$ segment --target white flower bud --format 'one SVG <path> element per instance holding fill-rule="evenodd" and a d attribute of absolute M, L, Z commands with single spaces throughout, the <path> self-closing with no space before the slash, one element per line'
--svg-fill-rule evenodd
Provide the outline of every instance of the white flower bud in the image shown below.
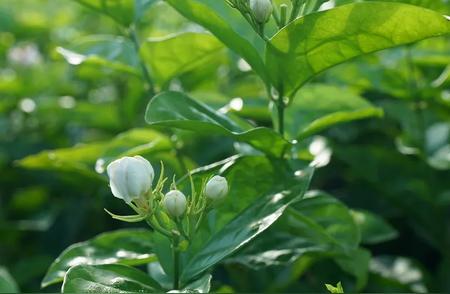
<path fill-rule="evenodd" d="M 107 172 L 110 179 L 110 187 L 113 195 L 118 198 L 123 199 L 126 203 L 130 203 L 132 200 L 140 197 L 146 193 L 151 189 L 154 176 L 154 171 L 152 165 L 147 160 L 140 156 L 135 156 L 133 157 L 124 157 L 114 161 L 107 166 Z"/>
<path fill-rule="evenodd" d="M 255 19 L 258 23 L 263 24 L 267 22 L 268 21 L 273 10 L 273 8 L 271 0 L 250 0 L 249 5 Z"/>
<path fill-rule="evenodd" d="M 186 198 L 184 194 L 180 191 L 178 190 L 172 190 L 165 195 L 164 200 L 164 204 L 165 208 L 171 217 L 180 217 L 185 212 L 186 208 Z"/>
<path fill-rule="evenodd" d="M 226 178 L 219 176 L 216 175 L 207 182 L 205 189 L 205 196 L 215 201 L 223 199 L 228 193 L 228 184 Z"/>

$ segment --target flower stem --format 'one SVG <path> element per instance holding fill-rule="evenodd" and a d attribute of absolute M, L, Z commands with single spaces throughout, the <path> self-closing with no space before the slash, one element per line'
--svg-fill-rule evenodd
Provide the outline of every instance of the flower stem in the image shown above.
<path fill-rule="evenodd" d="M 149 93 L 152 97 L 156 94 L 155 89 L 154 82 L 151 76 L 147 67 L 141 57 L 140 52 L 140 44 L 139 39 L 137 35 L 136 30 L 134 25 L 131 25 L 129 31 L 129 36 L 134 46 L 135 52 L 138 58 L 141 68 L 143 76 L 144 79 L 146 83 L 146 87 Z"/>
<path fill-rule="evenodd" d="M 279 99 L 277 103 L 277 108 L 278 126 L 278 131 L 284 138 L 284 117 L 285 105 L 283 101 L 283 97 L 279 97 Z"/>
<path fill-rule="evenodd" d="M 174 234 L 173 236 L 172 243 L 173 261 L 174 273 L 173 286 L 173 290 L 179 290 L 179 278 L 180 264 L 179 259 L 180 261 L 180 254 L 178 248 L 179 241 L 179 237 L 178 236 Z"/>

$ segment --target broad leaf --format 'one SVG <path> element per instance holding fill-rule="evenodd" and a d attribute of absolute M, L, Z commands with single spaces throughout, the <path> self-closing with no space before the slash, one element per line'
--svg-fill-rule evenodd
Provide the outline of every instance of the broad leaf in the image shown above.
<path fill-rule="evenodd" d="M 246 123 L 242 122 L 238 123 L 225 115 L 215 111 L 207 106 L 194 100 L 182 93 L 176 92 L 164 92 L 154 97 L 150 102 L 147 107 L 145 118 L 150 125 L 168 127 L 194 131 L 198 134 L 211 135 L 222 135 L 231 137 L 239 141 L 247 143 L 264 152 L 275 155 L 281 155 L 290 144 L 277 133 L 270 129 L 261 127 L 253 128 Z"/>
<path fill-rule="evenodd" d="M 168 167 L 172 166 L 177 171 L 178 162 L 171 156 L 172 144 L 167 136 L 148 129 L 132 129 L 119 135 L 108 141 L 78 145 L 71 148 L 65 148 L 40 152 L 40 153 L 23 158 L 17 163 L 22 167 L 30 169 L 42 169 L 69 172 L 79 174 L 99 180 L 106 180 L 102 175 L 108 163 L 117 158 L 124 156 L 132 156 L 140 154 L 151 159 L 164 159 Z"/>
<path fill-rule="evenodd" d="M 152 74 L 159 84 L 164 85 L 173 78 L 196 68 L 206 65 L 215 59 L 224 59 L 224 48 L 223 44 L 210 34 L 188 32 L 161 39 L 149 39 L 142 44 L 141 53 L 147 64 L 149 64 L 152 70 Z"/>
<path fill-rule="evenodd" d="M 68 271 L 63 283 L 62 290 L 63 293 L 84 293 L 88 292 L 103 293 L 158 293 L 162 291 L 160 285 L 143 272 L 137 269 L 128 266 L 115 264 L 109 264 L 107 265 L 81 265 L 73 267 Z"/>
<path fill-rule="evenodd" d="M 288 25 L 273 37 L 268 45 L 266 55 L 266 63 L 273 83 L 276 88 L 283 91 L 285 96 L 291 96 L 306 82 L 321 72 L 331 67 L 361 55 L 418 41 L 450 33 L 450 22 L 443 16 L 438 13 L 422 8 L 405 4 L 395 3 L 372 2 L 368 3 L 358 3 L 346 5 L 300 18 Z"/>
<path fill-rule="evenodd" d="M 118 23 L 126 27 L 139 20 L 143 16 L 145 12 L 151 5 L 158 0 L 74 0 L 85 6 L 101 13 L 105 15 L 110 17 Z"/>
<path fill-rule="evenodd" d="M 360 229 L 361 233 L 361 242 L 364 244 L 375 244 L 388 241 L 396 238 L 398 235 L 397 231 L 388 223 L 381 217 L 368 211 L 357 210 L 351 212 L 356 222 Z"/>
<path fill-rule="evenodd" d="M 293 101 L 291 106 L 286 109 L 286 128 L 289 134 L 294 138 L 302 139 L 337 124 L 370 117 L 379 117 L 383 115 L 382 109 L 375 107 L 370 103 L 358 95 L 348 90 L 337 87 L 318 84 L 314 84 L 304 88 L 298 93 Z"/>
<path fill-rule="evenodd" d="M 153 250 L 153 245 L 150 231 L 144 230 L 121 230 L 113 232 L 104 233 L 88 241 L 74 244 L 66 249 L 52 264 L 42 282 L 42 287 L 61 282 L 69 268 L 79 265 L 88 265 L 111 264 L 118 263 L 130 265 L 136 265 L 145 264 L 156 260 Z"/>
<path fill-rule="evenodd" d="M 309 184 L 312 174 L 312 170 L 306 170 L 296 186 L 268 195 L 259 199 L 242 213 L 224 227 L 212 237 L 184 268 L 182 275 L 182 280 L 187 281 L 207 270 L 243 246 L 271 226 L 283 213 L 289 205 L 302 198 Z"/>
<path fill-rule="evenodd" d="M 309 191 L 302 200 L 292 205 L 278 222 L 235 257 L 227 260 L 231 262 L 241 263 L 252 268 L 258 269 L 264 267 L 285 265 L 293 262 L 305 255 L 311 253 L 323 253 L 330 256 L 341 257 L 346 257 L 348 253 L 357 249 L 360 237 L 359 228 L 355 223 L 349 209 L 334 197 L 318 191 Z"/>
<path fill-rule="evenodd" d="M 121 37 L 106 35 L 99 35 L 95 36 L 91 36 L 80 39 L 67 47 L 59 47 L 55 50 L 63 56 L 66 61 L 71 65 L 90 64 L 109 68 L 115 70 L 137 75 L 139 75 L 138 66 L 139 62 L 133 47 L 131 41 Z"/>
<path fill-rule="evenodd" d="M 5 268 L 1 267 L 0 268 L 0 293 L 18 293 L 19 289 L 17 284 L 13 278 Z"/>
<path fill-rule="evenodd" d="M 207 274 L 196 280 L 186 286 L 181 292 L 184 293 L 208 293 L 210 292 L 212 276 L 209 274 Z"/>
<path fill-rule="evenodd" d="M 261 57 L 264 49 L 264 42 L 239 13 L 236 9 L 231 8 L 225 1 L 209 0 L 167 0 L 167 2 L 183 15 L 190 20 L 201 25 L 207 29 L 232 50 L 243 57 L 251 66 L 256 73 L 264 80 L 268 81 L 266 70 Z"/>
<path fill-rule="evenodd" d="M 352 275 L 356 278 L 356 290 L 359 291 L 364 288 L 367 283 L 369 270 L 369 266 L 371 257 L 371 253 L 367 250 L 362 248 L 358 248 L 349 252 L 345 256 L 340 256 L 335 259 L 338 265 L 345 271 Z"/>

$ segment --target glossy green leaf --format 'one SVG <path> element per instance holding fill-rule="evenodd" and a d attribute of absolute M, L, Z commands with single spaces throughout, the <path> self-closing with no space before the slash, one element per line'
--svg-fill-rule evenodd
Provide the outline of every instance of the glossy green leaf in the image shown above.
<path fill-rule="evenodd" d="M 91 240 L 75 244 L 67 248 L 52 264 L 42 282 L 43 287 L 56 283 L 61 282 L 69 268 L 79 265 L 88 265 L 113 264 L 117 263 L 131 265 L 136 265 L 145 264 L 156 260 L 153 250 L 152 233 L 146 230 L 120 230 L 101 234 Z"/>
<path fill-rule="evenodd" d="M 268 81 L 267 74 L 261 55 L 262 56 L 264 49 L 264 42 L 239 13 L 236 9 L 231 8 L 225 1 L 209 0 L 167 0 L 168 3 L 184 16 L 190 20 L 201 25 L 207 29 L 226 45 L 229 48 L 241 56 L 250 64 L 253 69 L 263 80 Z"/>
<path fill-rule="evenodd" d="M 348 208 L 335 198 L 323 192 L 317 191 L 309 191 L 302 200 L 292 205 L 278 222 L 251 245 L 229 261 L 240 263 L 255 269 L 270 266 L 283 266 L 293 262 L 305 255 L 311 253 L 318 253 L 327 256 L 344 258 L 357 249 L 360 239 L 360 232 Z"/>
<path fill-rule="evenodd" d="M 301 199 L 309 185 L 312 174 L 312 170 L 305 170 L 302 177 L 298 179 L 299 183 L 291 188 L 267 195 L 259 199 L 247 209 L 226 225 L 209 240 L 189 262 L 184 268 L 182 274 L 182 280 L 187 281 L 207 270 L 246 244 L 268 228 L 279 218 L 290 204 Z"/>
<path fill-rule="evenodd" d="M 127 27 L 133 23 L 138 21 L 142 17 L 145 12 L 151 5 L 158 0 L 74 0 L 87 7 L 103 14 L 110 17 L 118 23 L 122 25 Z"/>
<path fill-rule="evenodd" d="M 357 210 L 351 212 L 356 222 L 360 229 L 361 233 L 361 242 L 364 244 L 375 244 L 388 241 L 396 238 L 398 235 L 397 231 L 388 223 L 381 217 L 373 213 L 367 211 Z"/>
<path fill-rule="evenodd" d="M 277 133 L 270 129 L 262 127 L 254 128 L 243 122 L 238 123 L 227 116 L 218 112 L 201 103 L 196 101 L 182 93 L 176 92 L 164 92 L 154 97 L 150 102 L 147 107 L 145 118 L 150 125 L 168 127 L 194 131 L 198 134 L 209 135 L 221 135 L 231 137 L 238 141 L 245 142 L 262 151 L 268 153 L 275 155 L 280 155 L 290 144 Z"/>
<path fill-rule="evenodd" d="M 163 85 L 175 77 L 192 70 L 206 65 L 216 59 L 224 59 L 224 48 L 223 44 L 210 34 L 202 33 L 187 32 L 165 38 L 151 39 L 146 40 L 142 45 L 141 53 L 146 62 L 152 70 L 152 74 L 159 84 Z"/>
<path fill-rule="evenodd" d="M 19 289 L 17 284 L 13 278 L 5 268 L 1 267 L 0 268 L 0 293 L 19 293 Z"/>
<path fill-rule="evenodd" d="M 87 64 L 100 66 L 127 73 L 139 75 L 138 66 L 139 62 L 131 42 L 123 37 L 108 35 L 92 35 L 94 36 L 85 37 L 78 40 L 66 47 L 58 47 L 56 50 L 69 64 L 77 66 L 83 64 Z"/>
<path fill-rule="evenodd" d="M 302 89 L 295 97 L 290 107 L 286 109 L 286 128 L 288 133 L 294 138 L 304 138 L 340 123 L 372 117 L 380 117 L 384 114 L 382 109 L 374 106 L 355 93 L 351 91 L 337 87 L 320 84 L 313 84 Z"/>
<path fill-rule="evenodd" d="M 115 264 L 108 264 L 106 265 L 81 265 L 73 267 L 68 271 L 63 283 L 62 290 L 63 293 L 85 293 L 89 292 L 102 293 L 160 293 L 162 290 L 158 283 L 143 272 L 137 269 L 128 266 Z"/>
<path fill-rule="evenodd" d="M 273 37 L 267 47 L 266 61 L 268 69 L 275 87 L 282 90 L 286 96 L 291 96 L 306 82 L 321 72 L 331 67 L 361 55 L 418 41 L 450 33 L 450 22 L 443 16 L 433 11 L 418 7 L 399 3 L 369 2 L 371 3 L 358 3 L 346 5 L 300 18 L 288 25 Z"/>
<path fill-rule="evenodd" d="M 181 292 L 184 293 L 208 293 L 210 292 L 212 276 L 209 274 L 207 274 L 187 285 Z"/>

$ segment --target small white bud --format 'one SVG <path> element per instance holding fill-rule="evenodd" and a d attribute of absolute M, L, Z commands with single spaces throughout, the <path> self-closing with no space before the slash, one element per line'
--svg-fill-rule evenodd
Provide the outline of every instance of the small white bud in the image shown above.
<path fill-rule="evenodd" d="M 186 209 L 186 198 L 184 194 L 180 191 L 178 190 L 172 190 L 165 195 L 164 200 L 164 204 L 165 208 L 171 217 L 179 217 L 184 214 L 184 213 Z"/>
<path fill-rule="evenodd" d="M 228 184 L 226 178 L 219 176 L 216 175 L 207 182 L 205 189 L 205 193 L 206 197 L 211 199 L 215 201 L 223 199 L 228 193 Z"/>
<path fill-rule="evenodd" d="M 250 0 L 249 5 L 255 19 L 258 23 L 262 24 L 266 23 L 269 19 L 271 14 L 272 14 L 273 8 L 271 0 Z"/>
<path fill-rule="evenodd" d="M 152 165 L 147 160 L 140 156 L 135 156 L 133 157 L 124 157 L 114 161 L 107 166 L 107 171 L 110 181 L 110 187 L 113 195 L 118 198 L 123 199 L 126 203 L 130 203 L 132 200 L 140 197 L 146 193 L 151 189 L 154 176 L 154 171 Z"/>

